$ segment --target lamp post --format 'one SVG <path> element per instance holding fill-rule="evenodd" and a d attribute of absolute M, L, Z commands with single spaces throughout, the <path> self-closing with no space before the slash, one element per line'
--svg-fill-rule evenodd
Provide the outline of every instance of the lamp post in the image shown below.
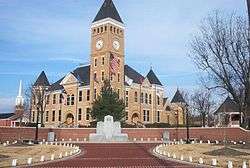
<path fill-rule="evenodd" d="M 179 118 L 178 113 L 178 108 L 175 112 L 176 122 L 176 139 L 178 142 L 178 133 L 179 121 L 178 122 Z"/>
<path fill-rule="evenodd" d="M 38 122 L 39 118 L 39 104 L 37 104 L 38 108 L 37 106 L 37 111 L 36 124 L 35 136 L 35 140 L 34 143 L 37 144 L 38 144 L 38 126 L 39 120 Z"/>
<path fill-rule="evenodd" d="M 189 116 L 188 105 L 189 104 L 185 103 L 186 113 L 186 127 L 187 139 L 186 143 L 189 144 L 190 142 L 189 128 Z"/>

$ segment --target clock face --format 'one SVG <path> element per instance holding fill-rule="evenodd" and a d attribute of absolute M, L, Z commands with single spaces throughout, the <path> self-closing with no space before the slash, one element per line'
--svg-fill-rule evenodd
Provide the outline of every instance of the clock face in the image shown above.
<path fill-rule="evenodd" d="M 114 42 L 113 40 L 113 47 L 115 50 L 119 50 L 120 46 L 120 45 L 119 41 L 115 40 Z"/>
<path fill-rule="evenodd" d="M 96 49 L 99 50 L 103 47 L 104 44 L 103 39 L 102 41 L 101 39 L 97 41 L 96 44 Z"/>

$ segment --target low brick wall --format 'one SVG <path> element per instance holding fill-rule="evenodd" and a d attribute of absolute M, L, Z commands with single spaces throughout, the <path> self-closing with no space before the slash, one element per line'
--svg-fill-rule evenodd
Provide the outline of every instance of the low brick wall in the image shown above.
<path fill-rule="evenodd" d="M 250 131 L 245 130 L 240 128 L 190 128 L 190 138 L 195 138 L 203 140 L 218 140 L 222 141 L 225 137 L 227 140 L 240 141 L 250 141 Z M 127 133 L 130 139 L 137 138 L 138 140 L 142 138 L 146 141 L 149 137 L 152 141 L 154 138 L 161 139 L 162 135 L 165 130 L 169 131 L 171 140 L 176 139 L 186 139 L 186 129 L 184 128 L 174 129 L 176 128 L 149 128 L 145 129 L 139 128 L 126 128 L 121 130 L 123 133 Z M 82 140 L 85 138 L 88 138 L 90 133 L 94 133 L 96 129 L 86 128 L 61 128 L 63 129 L 58 128 L 54 129 L 44 128 L 39 128 L 39 140 L 47 139 L 48 132 L 52 131 L 55 132 L 56 138 L 59 140 L 66 139 L 64 140 L 69 140 L 70 137 L 73 141 L 77 139 Z M 4 127 L 0 127 L 0 141 L 3 142 L 8 140 L 13 141 L 19 139 L 34 139 L 35 135 L 35 128 L 18 128 Z"/>

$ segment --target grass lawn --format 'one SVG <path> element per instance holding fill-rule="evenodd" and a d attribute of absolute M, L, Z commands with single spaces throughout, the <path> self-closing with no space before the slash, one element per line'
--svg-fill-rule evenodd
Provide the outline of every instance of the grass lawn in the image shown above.
<path fill-rule="evenodd" d="M 234 167 L 238 167 L 242 166 L 243 161 L 245 161 L 249 162 L 250 160 L 250 146 L 249 144 L 243 145 L 229 145 L 223 146 L 225 145 L 207 144 L 186 144 L 182 145 L 173 145 L 159 148 L 160 150 L 168 152 L 172 155 L 171 156 L 175 153 L 175 154 L 179 159 L 182 154 L 184 156 L 184 160 L 188 161 L 189 156 L 192 156 L 193 160 L 193 162 L 198 163 L 199 158 L 203 158 L 204 162 L 204 164 L 209 165 L 211 165 L 212 161 L 212 159 L 217 159 L 218 165 L 218 167 L 227 167 L 227 165 L 228 161 L 232 161 Z"/>
<path fill-rule="evenodd" d="M 59 158 L 60 153 L 62 152 L 63 156 L 67 150 L 68 153 L 74 148 L 64 147 L 65 146 L 46 145 L 13 145 L 5 147 L 1 145 L 0 146 L 0 167 L 10 167 L 13 159 L 17 159 L 17 165 L 19 165 L 26 164 L 28 158 L 32 157 L 32 163 L 35 162 L 39 162 L 42 155 L 46 156 L 45 157 L 45 160 L 50 160 L 51 156 L 51 154 L 54 154 L 55 155 L 55 159 Z"/>

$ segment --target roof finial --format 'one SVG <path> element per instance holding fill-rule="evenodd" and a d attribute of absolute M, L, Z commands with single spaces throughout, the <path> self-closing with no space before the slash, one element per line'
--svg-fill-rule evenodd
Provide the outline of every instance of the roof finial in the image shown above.
<path fill-rule="evenodd" d="M 150 63 L 150 70 L 153 70 L 153 65 L 154 64 Z"/>

